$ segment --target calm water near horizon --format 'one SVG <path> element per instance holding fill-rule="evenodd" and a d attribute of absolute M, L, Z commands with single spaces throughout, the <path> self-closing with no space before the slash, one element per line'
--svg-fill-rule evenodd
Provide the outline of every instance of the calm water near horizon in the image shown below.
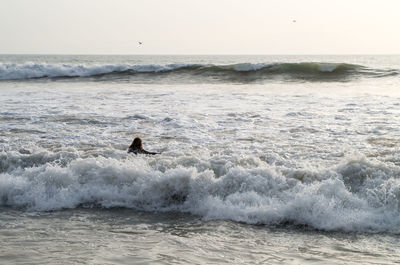
<path fill-rule="evenodd" d="M 0 241 L 0 264 L 331 264 L 397 264 L 400 258 L 400 55 L 266 56 L 202 56 L 0 55 Z M 162 153 L 154 156 L 127 154 L 127 149 L 135 136 L 143 138 L 144 149 Z"/>

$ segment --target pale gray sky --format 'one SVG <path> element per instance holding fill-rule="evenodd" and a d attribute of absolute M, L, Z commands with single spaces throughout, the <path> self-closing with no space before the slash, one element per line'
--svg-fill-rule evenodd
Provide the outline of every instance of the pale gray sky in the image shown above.
<path fill-rule="evenodd" d="M 225 0 L 31 0 L 0 0 L 0 53 L 81 54 L 372 54 L 400 54 L 400 0 Z M 143 45 L 138 45 L 137 41 L 143 41 Z"/>

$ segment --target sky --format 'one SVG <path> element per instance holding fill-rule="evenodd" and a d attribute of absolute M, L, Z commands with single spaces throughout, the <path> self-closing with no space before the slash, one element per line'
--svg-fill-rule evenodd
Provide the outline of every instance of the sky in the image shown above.
<path fill-rule="evenodd" d="M 400 0 L 234 0 L 4 0 L 0 0 L 0 54 L 400 54 Z M 144 42 L 139 46 L 138 41 Z"/>

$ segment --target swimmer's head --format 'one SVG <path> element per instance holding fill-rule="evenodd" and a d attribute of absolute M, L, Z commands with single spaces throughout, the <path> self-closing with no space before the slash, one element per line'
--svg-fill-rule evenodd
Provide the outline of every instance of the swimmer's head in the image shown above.
<path fill-rule="evenodd" d="M 130 147 L 131 148 L 137 149 L 141 149 L 143 148 L 142 145 L 142 140 L 138 137 L 136 137 L 133 141 Z"/>

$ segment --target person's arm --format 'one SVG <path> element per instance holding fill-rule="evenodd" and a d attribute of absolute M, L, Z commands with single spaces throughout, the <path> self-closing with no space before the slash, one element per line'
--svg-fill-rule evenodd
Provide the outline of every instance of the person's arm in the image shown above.
<path fill-rule="evenodd" d="M 150 152 L 143 149 L 142 152 L 143 154 L 147 154 L 152 155 L 160 154 L 161 153 L 154 152 Z"/>

